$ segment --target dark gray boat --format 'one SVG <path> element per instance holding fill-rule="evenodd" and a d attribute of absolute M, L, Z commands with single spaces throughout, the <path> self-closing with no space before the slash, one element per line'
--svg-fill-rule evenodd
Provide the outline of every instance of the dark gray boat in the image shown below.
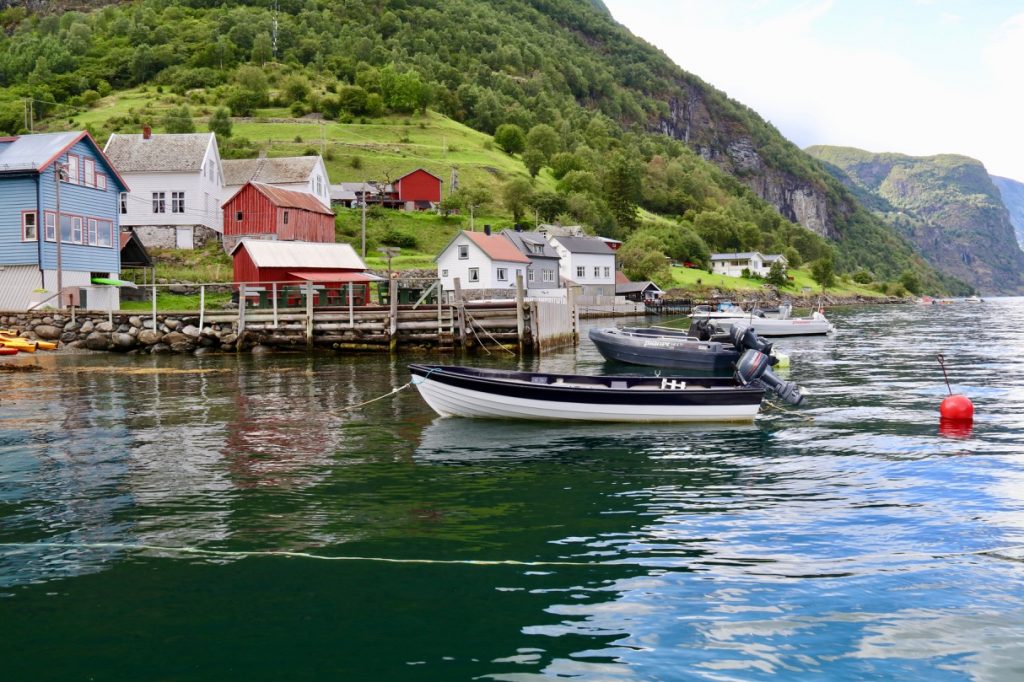
<path fill-rule="evenodd" d="M 770 356 L 773 345 L 758 337 L 751 328 L 732 328 L 727 336 L 710 339 L 692 336 L 681 330 L 654 328 L 629 327 L 625 328 L 595 328 L 590 330 L 589 337 L 602 355 L 608 360 L 637 365 L 689 370 L 720 374 L 731 373 L 742 352 L 748 349 L 753 349 Z"/>

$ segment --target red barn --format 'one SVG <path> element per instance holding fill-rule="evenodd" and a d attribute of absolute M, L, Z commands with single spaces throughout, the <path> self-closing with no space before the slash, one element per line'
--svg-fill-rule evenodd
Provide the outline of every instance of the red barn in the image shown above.
<path fill-rule="evenodd" d="M 232 250 L 235 285 L 245 283 L 249 291 L 263 290 L 264 294 L 272 290 L 271 283 L 276 283 L 279 294 L 299 297 L 298 283 L 312 282 L 318 292 L 315 305 L 345 305 L 348 301 L 348 292 L 351 287 L 354 302 L 360 306 L 369 302 L 369 283 L 383 279 L 366 271 L 366 266 L 350 244 L 241 239 Z M 286 303 L 295 303 L 289 299 Z"/>
<path fill-rule="evenodd" d="M 334 214 L 313 195 L 255 182 L 248 182 L 223 204 L 224 236 L 240 238 L 246 236 L 274 236 L 280 241 L 335 242 Z"/>
<path fill-rule="evenodd" d="M 398 202 L 405 204 L 406 210 L 422 210 L 431 208 L 431 204 L 440 202 L 441 196 L 442 179 L 422 169 L 417 169 L 397 179 L 393 184 L 393 193 Z"/>

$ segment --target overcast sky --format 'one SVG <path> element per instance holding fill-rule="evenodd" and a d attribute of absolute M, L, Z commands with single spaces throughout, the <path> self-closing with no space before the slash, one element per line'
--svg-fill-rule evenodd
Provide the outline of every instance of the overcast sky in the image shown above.
<path fill-rule="evenodd" d="M 756 111 L 800 147 L 818 144 L 850 146 L 877 152 L 896 152 L 919 156 L 953 152 L 981 160 L 991 174 L 1024 180 L 1024 0 L 605 0 L 615 19 L 663 51 L 680 66 Z"/>

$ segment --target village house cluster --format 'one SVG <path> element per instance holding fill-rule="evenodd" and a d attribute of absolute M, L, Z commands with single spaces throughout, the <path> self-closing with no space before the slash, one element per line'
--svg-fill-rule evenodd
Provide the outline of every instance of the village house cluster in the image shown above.
<path fill-rule="evenodd" d="M 154 134 L 147 126 L 138 134 L 112 134 L 102 150 L 86 131 L 0 137 L 0 309 L 24 309 L 35 304 L 113 307 L 119 305 L 117 287 L 97 285 L 95 280 L 116 279 L 128 267 L 153 267 L 146 248 L 194 249 L 214 240 L 233 256 L 235 283 L 255 282 L 249 291 L 259 293 L 261 281 L 315 282 L 327 303 L 353 298 L 360 304 L 370 302 L 369 284 L 376 279 L 349 245 L 335 244 L 334 205 L 349 207 L 373 205 L 402 210 L 433 210 L 442 199 L 442 178 L 418 168 L 389 183 L 331 183 L 321 156 L 222 160 L 214 133 Z M 458 233 L 435 259 L 443 296 L 451 301 L 457 287 L 474 297 L 507 297 L 520 276 L 530 297 L 565 298 L 570 286 L 583 296 L 648 300 L 662 294 L 652 282 L 631 283 L 617 270 L 615 253 L 622 242 L 585 235 L 579 226 L 539 225 L 536 231 L 509 230 Z"/>

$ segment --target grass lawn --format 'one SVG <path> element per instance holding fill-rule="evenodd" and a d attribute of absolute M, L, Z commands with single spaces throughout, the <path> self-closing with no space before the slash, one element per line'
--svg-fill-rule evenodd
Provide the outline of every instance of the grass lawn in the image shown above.
<path fill-rule="evenodd" d="M 157 297 L 157 309 L 162 312 L 171 311 L 198 311 L 200 302 L 199 294 L 191 295 L 181 295 L 169 293 L 165 290 L 158 290 Z M 217 293 L 207 292 L 205 299 L 205 310 L 218 310 L 231 299 L 231 293 Z M 120 309 L 124 311 L 152 311 L 152 301 L 122 301 Z"/>
<path fill-rule="evenodd" d="M 732 277 L 719 274 L 711 274 L 704 270 L 679 267 L 672 267 L 673 287 L 696 292 L 705 292 L 711 289 L 751 294 L 763 290 L 764 280 Z M 814 281 L 808 269 L 800 269 L 790 269 L 789 274 L 795 278 L 790 284 L 780 289 L 781 294 L 803 295 L 821 292 L 821 287 Z M 827 294 L 839 296 L 859 296 L 883 298 L 884 294 L 855 283 L 841 280 L 837 278 L 834 286 L 824 290 Z"/>

